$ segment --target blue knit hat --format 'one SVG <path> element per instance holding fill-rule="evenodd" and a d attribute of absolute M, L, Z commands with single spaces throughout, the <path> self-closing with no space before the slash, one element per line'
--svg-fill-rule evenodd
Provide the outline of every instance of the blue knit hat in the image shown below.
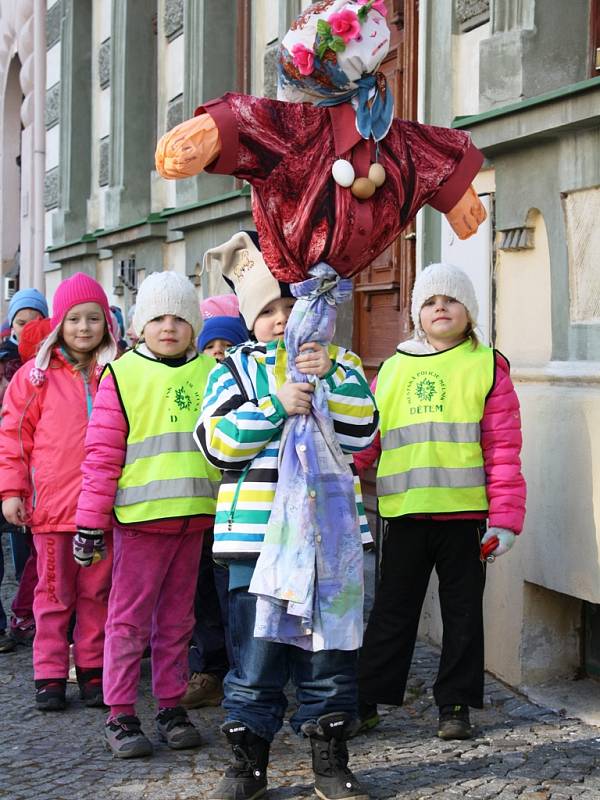
<path fill-rule="evenodd" d="M 221 339 L 231 342 L 232 345 L 240 344 L 248 340 L 249 336 L 248 332 L 240 318 L 225 316 L 217 316 L 204 320 L 203 328 L 198 338 L 198 350 L 201 352 L 207 347 L 210 342 L 216 339 Z"/>
<path fill-rule="evenodd" d="M 19 290 L 15 293 L 10 301 L 8 309 L 8 319 L 11 326 L 14 318 L 18 312 L 24 309 L 33 309 L 39 311 L 43 317 L 48 317 L 48 305 L 46 299 L 37 289 L 31 288 Z"/>

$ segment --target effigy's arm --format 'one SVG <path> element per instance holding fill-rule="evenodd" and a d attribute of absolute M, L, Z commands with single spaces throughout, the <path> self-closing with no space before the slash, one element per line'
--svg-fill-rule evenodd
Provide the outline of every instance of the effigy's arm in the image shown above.
<path fill-rule="evenodd" d="M 208 113 L 204 113 L 183 122 L 163 135 L 157 145 L 155 156 L 156 169 L 163 178 L 172 179 L 186 178 L 200 173 L 219 156 L 221 149 L 221 143 L 218 128 L 212 116 Z"/>
<path fill-rule="evenodd" d="M 473 186 L 474 185 L 470 185 L 466 192 L 451 210 L 445 214 L 447 220 L 459 239 L 464 240 L 475 234 L 480 224 L 486 219 L 487 213 Z"/>

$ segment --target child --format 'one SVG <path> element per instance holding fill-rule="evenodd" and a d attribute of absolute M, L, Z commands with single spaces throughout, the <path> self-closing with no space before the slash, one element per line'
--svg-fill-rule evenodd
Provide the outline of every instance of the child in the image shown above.
<path fill-rule="evenodd" d="M 102 379 L 86 439 L 83 485 L 77 512 L 77 525 L 92 549 L 101 545 L 102 531 L 114 525 L 114 568 L 106 629 L 104 697 L 111 710 L 104 729 L 105 745 L 118 758 L 133 758 L 152 754 L 152 744 L 142 731 L 135 709 L 141 661 L 146 645 L 151 644 L 153 692 L 158 701 L 157 733 L 170 748 L 180 749 L 199 746 L 202 740 L 180 704 L 188 683 L 187 650 L 194 622 L 193 602 L 204 531 L 212 529 L 220 472 L 209 465 L 195 446 L 192 435 L 208 375 L 215 360 L 197 354 L 194 342 L 201 320 L 195 291 L 187 278 L 167 270 L 147 277 L 138 290 L 133 324 L 139 340 L 136 349 L 109 366 Z"/>
<path fill-rule="evenodd" d="M 105 621 L 111 570 L 111 539 L 107 537 L 105 558 L 94 572 L 81 571 L 73 561 L 71 552 L 77 500 L 81 486 L 81 464 L 84 454 L 84 438 L 101 367 L 115 356 L 116 344 L 110 331 L 110 314 L 107 298 L 101 286 L 88 275 L 77 273 L 60 284 L 55 293 L 51 331 L 42 344 L 35 359 L 24 364 L 14 376 L 5 394 L 0 431 L 0 491 L 4 516 L 11 524 L 31 526 L 37 558 L 38 577 L 33 606 L 36 628 L 33 656 L 37 708 L 41 710 L 61 710 L 65 708 L 65 687 L 69 664 L 68 626 L 72 615 L 76 611 L 77 621 L 74 633 L 74 651 L 81 697 L 87 706 L 102 706 L 101 678 Z"/>
<path fill-rule="evenodd" d="M 474 332 L 478 309 L 473 284 L 463 271 L 447 264 L 434 264 L 425 269 L 415 281 L 411 303 L 415 337 L 399 345 L 396 354 L 381 365 L 375 395 L 380 414 L 381 440 L 355 458 L 360 473 L 379 456 L 377 483 L 380 514 L 387 522 L 382 555 L 382 572 L 359 660 L 359 688 L 363 728 L 378 724 L 376 703 L 402 705 L 420 614 L 432 568 L 436 567 L 444 632 L 439 672 L 433 690 L 439 710 L 439 736 L 444 739 L 464 739 L 472 737 L 468 706 L 483 707 L 484 644 L 482 610 L 485 570 L 480 546 L 498 536 L 494 557 L 507 553 L 523 526 L 526 489 L 520 466 L 521 438 L 519 404 L 509 373 L 509 364 L 501 354 L 479 343 Z M 485 534 L 486 517 L 490 526 Z"/>
<path fill-rule="evenodd" d="M 220 265 L 225 278 L 234 285 L 246 325 L 257 341 L 231 350 L 226 360 L 211 373 L 196 437 L 208 459 L 224 471 L 217 507 L 214 554 L 229 564 L 230 624 L 235 663 L 224 682 L 227 719 L 222 729 L 232 746 L 235 760 L 210 797 L 216 800 L 242 800 L 261 796 L 266 791 L 270 743 L 281 726 L 287 704 L 284 689 L 290 677 L 296 685 L 298 707 L 290 721 L 295 732 L 310 735 L 317 792 L 325 800 L 332 797 L 367 798 L 348 767 L 347 743 L 356 714 L 356 650 L 321 650 L 316 652 L 254 636 L 257 597 L 248 591 L 272 509 L 278 477 L 278 457 L 284 421 L 292 414 L 309 415 L 314 384 L 286 382 L 287 357 L 282 338 L 295 301 L 287 285 L 279 283 L 269 272 L 253 236 L 241 231 L 224 245 L 208 252 L 207 259 Z M 337 346 L 324 347 L 313 342 L 303 346 L 296 363 L 300 372 L 321 377 L 337 438 L 347 454 L 370 443 L 377 427 L 377 414 L 358 356 Z M 355 536 L 360 549 L 358 526 L 356 531 L 342 531 L 346 539 Z"/>
<path fill-rule="evenodd" d="M 240 319 L 230 316 L 216 316 L 205 319 L 202 330 L 198 339 L 198 349 L 206 355 L 210 356 L 221 362 L 225 357 L 226 350 L 235 345 L 241 344 L 248 339 L 248 333 Z"/>
<path fill-rule="evenodd" d="M 212 557 L 213 537 L 212 532 L 207 532 L 204 537 L 195 597 L 195 622 L 189 654 L 190 678 L 187 691 L 181 702 L 186 709 L 220 705 L 223 697 L 222 683 L 231 663 L 231 646 L 229 641 L 227 588 L 228 576 L 226 568 L 215 562 Z M 228 348 L 246 341 L 249 335 L 239 315 L 239 305 L 235 294 L 208 297 L 199 304 L 204 325 L 197 341 L 199 351 L 221 362 Z"/>
<path fill-rule="evenodd" d="M 14 528 L 0 516 L 0 530 L 10 533 L 15 573 L 20 585 L 11 607 L 12 615 L 8 632 L 6 616 L 0 601 L 0 653 L 11 652 L 19 642 L 31 644 L 35 631 L 32 608 L 33 600 L 33 592 L 37 579 L 35 554 L 32 550 L 31 534 Z M 11 299 L 8 310 L 8 319 L 11 335 L 0 346 L 0 406 L 7 387 L 12 377 L 23 363 L 18 347 L 23 329 L 31 321 L 45 318 L 48 314 L 47 301 L 37 289 L 22 289 L 15 293 Z M 0 546 L 0 586 L 4 569 L 3 555 Z"/>

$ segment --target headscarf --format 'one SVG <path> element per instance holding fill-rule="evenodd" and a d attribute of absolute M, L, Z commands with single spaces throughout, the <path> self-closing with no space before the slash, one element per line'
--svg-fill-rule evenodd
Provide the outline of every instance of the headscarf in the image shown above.
<path fill-rule="evenodd" d="M 386 10 L 384 0 L 323 0 L 313 4 L 299 16 L 283 39 L 279 51 L 278 68 L 279 78 L 278 99 L 292 102 L 306 102 L 328 106 L 351 101 L 355 107 L 357 118 L 357 129 L 363 138 L 373 137 L 377 142 L 386 136 L 393 118 L 393 98 L 383 74 L 376 71 L 389 50 L 390 32 L 385 20 Z"/>

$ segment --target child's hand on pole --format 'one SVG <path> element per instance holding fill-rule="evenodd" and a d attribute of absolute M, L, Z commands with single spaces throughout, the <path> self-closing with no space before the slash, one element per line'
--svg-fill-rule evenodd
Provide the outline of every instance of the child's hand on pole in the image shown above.
<path fill-rule="evenodd" d="M 290 416 L 298 414 L 307 415 L 311 412 L 311 396 L 314 391 L 314 386 L 309 383 L 294 383 L 290 381 L 286 381 L 280 389 L 276 396 L 283 406 L 287 414 Z"/>
<path fill-rule="evenodd" d="M 332 362 L 328 354 L 328 350 L 324 345 L 314 342 L 309 342 L 300 346 L 299 350 L 300 354 L 295 361 L 296 368 L 303 374 L 314 375 L 321 378 L 329 372 L 332 366 Z"/>

